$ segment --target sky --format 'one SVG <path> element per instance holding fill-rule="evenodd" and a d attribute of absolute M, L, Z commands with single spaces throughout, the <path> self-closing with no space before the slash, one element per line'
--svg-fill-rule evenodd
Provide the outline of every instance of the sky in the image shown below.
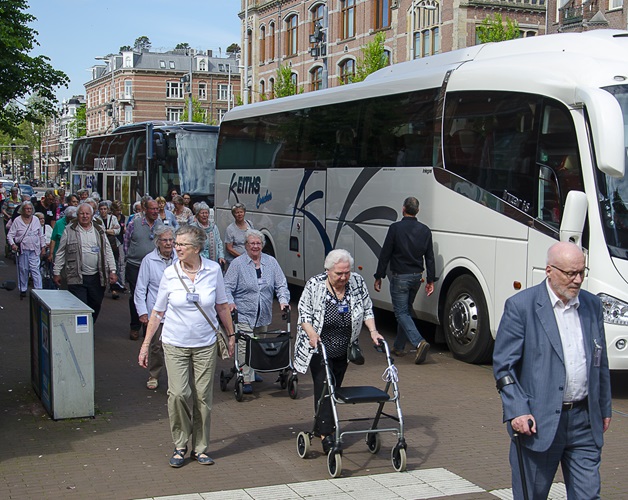
<path fill-rule="evenodd" d="M 39 44 L 30 54 L 48 56 L 53 67 L 66 73 L 71 81 L 68 88 L 63 87 L 56 93 L 60 101 L 79 94 L 85 94 L 84 85 L 90 79 L 90 67 L 102 63 L 94 58 L 118 52 L 122 45 L 133 45 L 136 38 L 146 36 L 150 39 L 153 52 L 172 50 L 179 43 L 187 42 L 192 48 L 206 50 L 210 48 L 217 57 L 221 48 L 223 57 L 227 47 L 234 42 L 241 46 L 239 13 L 241 0 L 57 0 L 28 0 L 28 13 L 38 18 L 31 25 L 39 34 L 35 37 Z"/>

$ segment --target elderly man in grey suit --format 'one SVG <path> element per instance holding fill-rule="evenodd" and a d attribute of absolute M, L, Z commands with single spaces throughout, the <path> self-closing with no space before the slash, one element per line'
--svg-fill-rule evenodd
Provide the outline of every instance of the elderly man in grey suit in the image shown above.
<path fill-rule="evenodd" d="M 604 432 L 608 429 L 611 419 L 611 391 L 601 302 L 597 297 L 580 289 L 586 273 L 585 258 L 580 248 L 573 243 L 561 242 L 553 245 L 547 253 L 546 281 L 508 298 L 496 338 L 493 363 L 494 375 L 502 398 L 504 422 L 508 422 L 508 433 L 519 433 L 527 490 L 532 499 L 546 499 L 557 469 L 561 465 L 569 499 L 600 499 L 600 479 L 599 470 Z M 511 442 L 510 458 L 514 499 L 524 498 L 515 444 Z"/>

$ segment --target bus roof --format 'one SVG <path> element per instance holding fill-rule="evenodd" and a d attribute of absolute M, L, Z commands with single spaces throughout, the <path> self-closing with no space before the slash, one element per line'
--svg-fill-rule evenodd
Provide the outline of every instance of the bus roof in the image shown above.
<path fill-rule="evenodd" d="M 195 122 L 184 122 L 162 121 L 149 121 L 145 122 L 141 122 L 120 126 L 113 130 L 112 134 L 116 134 L 140 130 L 145 130 L 148 124 L 153 124 L 154 129 L 166 131 L 167 132 L 179 130 L 194 131 L 218 131 L 219 127 Z"/>
<path fill-rule="evenodd" d="M 371 74 L 363 82 L 326 89 L 234 108 L 225 115 L 223 122 L 254 116 L 318 106 L 336 102 L 348 102 L 388 94 L 401 93 L 422 88 L 439 88 L 448 71 L 454 71 L 447 85 L 447 91 L 467 89 L 514 90 L 551 95 L 570 104 L 575 97 L 574 90 L 577 86 L 598 87 L 622 83 L 621 78 L 628 79 L 628 74 L 617 74 L 619 62 L 625 66 L 628 61 L 628 31 L 616 30 L 594 30 L 581 33 L 566 33 L 531 37 L 503 42 L 484 44 L 392 65 Z"/>

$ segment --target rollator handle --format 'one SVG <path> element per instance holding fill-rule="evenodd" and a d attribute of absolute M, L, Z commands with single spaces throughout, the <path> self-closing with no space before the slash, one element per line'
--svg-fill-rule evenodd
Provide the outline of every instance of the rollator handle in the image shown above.
<path fill-rule="evenodd" d="M 290 323 L 290 317 L 291 311 L 290 306 L 286 306 L 286 307 L 282 309 L 282 320 L 288 323 Z"/>
<path fill-rule="evenodd" d="M 235 324 L 239 323 L 238 322 L 238 314 L 237 309 L 234 309 L 231 313 L 232 322 Z"/>

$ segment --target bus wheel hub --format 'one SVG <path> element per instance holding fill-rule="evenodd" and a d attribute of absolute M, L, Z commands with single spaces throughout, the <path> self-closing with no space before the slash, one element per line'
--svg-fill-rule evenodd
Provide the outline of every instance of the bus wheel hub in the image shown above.
<path fill-rule="evenodd" d="M 467 294 L 463 294 L 453 303 L 449 312 L 448 321 L 450 332 L 455 340 L 459 343 L 465 345 L 472 342 L 478 330 L 478 311 L 475 302 L 471 296 Z"/>

